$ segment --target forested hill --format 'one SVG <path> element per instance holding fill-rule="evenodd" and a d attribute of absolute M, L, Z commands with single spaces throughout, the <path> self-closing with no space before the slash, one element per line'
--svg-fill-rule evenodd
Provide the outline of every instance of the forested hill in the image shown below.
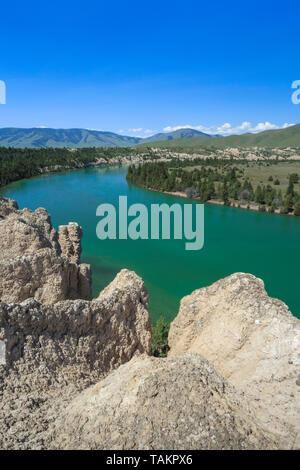
<path fill-rule="evenodd" d="M 205 139 L 216 137 L 219 137 L 216 135 L 211 135 L 194 129 L 188 128 L 182 128 L 174 131 L 170 132 L 159 133 L 154 135 L 147 138 L 142 139 L 141 143 L 147 143 L 159 141 L 171 141 L 175 139 L 200 139 L 198 138 Z"/>
<path fill-rule="evenodd" d="M 188 129 L 182 128 L 175 131 L 156 134 L 147 138 L 136 137 L 120 135 L 115 133 L 83 129 L 61 129 L 39 128 L 24 129 L 20 128 L 0 128 L 0 146 L 6 147 L 23 148 L 64 148 L 117 147 L 127 147 L 140 146 L 169 148 L 174 150 L 187 149 L 196 151 L 204 147 L 209 148 L 244 147 L 248 148 L 253 147 L 285 148 L 290 147 L 300 147 L 300 124 L 287 128 L 256 133 L 251 133 L 239 135 L 233 135 L 225 137 L 215 136 L 203 133 L 194 129 Z"/>
<path fill-rule="evenodd" d="M 156 134 L 147 138 L 136 137 L 120 135 L 112 132 L 108 132 L 84 129 L 62 129 L 40 128 L 2 128 L 0 131 L 0 146 L 19 148 L 48 148 L 52 147 L 59 148 L 77 148 L 100 147 L 124 147 L 133 146 L 143 142 L 149 142 L 161 140 L 204 138 L 211 138 L 212 136 L 193 129 L 180 129 L 170 132 Z"/>
<path fill-rule="evenodd" d="M 2 128 L 0 131 L 0 146 L 19 148 L 47 148 L 51 147 L 62 148 L 66 147 L 71 148 L 106 147 L 125 147 L 135 145 L 142 140 L 139 138 L 119 135 L 111 132 L 107 132 L 83 129 L 62 129 L 40 128 Z"/>
<path fill-rule="evenodd" d="M 204 147 L 226 148 L 227 147 L 243 147 L 247 148 L 252 147 L 264 147 L 277 148 L 300 147 L 300 124 L 283 129 L 271 130 L 258 133 L 250 133 L 239 135 L 233 135 L 225 137 L 214 137 L 207 139 L 200 138 L 188 139 L 185 138 L 169 140 L 164 140 L 151 143 L 151 147 L 169 148 L 173 150 L 188 149 L 195 151 Z M 142 143 L 143 146 L 149 146 L 150 144 Z"/>

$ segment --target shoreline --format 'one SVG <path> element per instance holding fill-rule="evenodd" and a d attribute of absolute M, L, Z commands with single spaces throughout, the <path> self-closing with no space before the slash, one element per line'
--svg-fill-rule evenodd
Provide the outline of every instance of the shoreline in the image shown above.
<path fill-rule="evenodd" d="M 70 171 L 101 167 L 114 167 L 118 166 L 120 167 L 124 167 L 128 166 L 128 162 L 121 163 L 120 160 L 116 161 L 114 156 L 113 159 L 112 157 L 113 162 L 104 161 L 102 159 L 95 162 L 84 164 L 82 166 L 66 167 L 57 166 L 50 169 L 47 167 L 41 169 L 40 174 L 27 178 L 17 179 L 8 183 L 8 184 L 4 186 L 0 186 L 0 197 L 1 195 L 1 191 L 10 185 L 19 181 L 28 180 L 42 176 L 47 175 L 62 173 L 66 171 Z M 274 212 L 264 211 L 260 211 L 258 206 L 251 203 L 249 209 L 246 204 L 238 206 L 239 202 L 234 202 L 224 207 L 240 209 L 248 211 L 256 212 L 260 212 L 266 214 L 273 214 L 277 215 L 286 216 L 299 217 L 293 214 L 295 213 L 281 214 L 278 208 Z M 189 198 L 184 192 L 178 191 L 164 191 L 137 185 L 136 183 L 129 182 L 132 184 L 143 189 L 182 198 L 198 201 L 200 201 L 199 197 L 193 198 Z M 224 206 L 224 202 L 220 200 L 211 200 L 213 199 L 202 202 L 205 204 L 211 204 L 215 205 Z"/>
<path fill-rule="evenodd" d="M 127 166 L 125 164 L 115 163 L 102 162 L 98 162 L 92 165 L 88 164 L 80 166 L 68 167 L 63 167 L 59 166 L 59 168 L 54 168 L 50 170 L 46 166 L 45 168 L 47 169 L 41 169 L 40 173 L 32 176 L 30 177 L 22 178 L 11 181 L 5 185 L 4 186 L 0 186 L 0 196 L 1 194 L 2 189 L 3 190 L 12 184 L 22 181 L 30 180 L 41 177 L 45 176 L 58 174 L 70 171 L 80 170 L 92 168 L 107 167 L 112 166 L 110 167 L 114 167 Z"/>
<path fill-rule="evenodd" d="M 282 214 L 280 212 L 277 208 L 274 212 L 264 211 L 260 211 L 258 207 L 251 203 L 249 209 L 246 204 L 238 206 L 238 201 L 225 206 L 223 201 L 219 200 L 207 200 L 202 204 L 210 204 L 222 206 L 230 208 L 241 209 L 245 211 L 249 211 L 272 215 L 272 214 L 277 215 L 286 216 L 299 217 L 294 215 L 294 213 Z M 135 185 L 143 189 L 156 192 L 163 194 L 167 194 L 175 197 L 179 197 L 196 201 L 200 201 L 200 199 L 196 197 L 197 198 L 190 198 L 183 192 L 177 191 L 171 192 L 173 191 L 163 191 L 151 188 L 147 188 L 142 186 Z M 135 183 L 130 183 L 133 184 Z"/>

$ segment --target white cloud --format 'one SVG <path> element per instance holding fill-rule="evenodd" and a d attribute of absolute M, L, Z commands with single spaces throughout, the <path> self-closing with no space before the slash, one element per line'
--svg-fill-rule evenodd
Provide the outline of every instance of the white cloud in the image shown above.
<path fill-rule="evenodd" d="M 201 125 L 192 126 L 194 125 L 171 126 L 167 126 L 163 128 L 163 132 L 172 132 L 181 129 L 185 129 L 189 128 L 197 130 L 209 134 L 219 134 L 225 136 L 235 134 L 240 134 L 248 132 L 252 133 L 261 132 L 266 130 L 270 130 L 290 127 L 295 124 L 284 123 L 284 124 L 280 126 L 267 121 L 263 123 L 263 121 L 253 126 L 251 122 L 247 121 L 243 121 L 240 125 L 236 126 L 232 126 L 229 122 L 227 122 L 219 126 L 214 126 L 208 127 Z"/>
<path fill-rule="evenodd" d="M 232 128 L 230 123 L 226 123 L 221 126 L 217 128 L 217 133 L 222 134 L 224 134 L 231 133 L 232 129 Z"/>
<path fill-rule="evenodd" d="M 224 136 L 227 136 L 235 134 L 251 133 L 255 133 L 260 132 L 267 130 L 279 129 L 283 129 L 295 125 L 290 123 L 285 123 L 280 126 L 272 123 L 268 121 L 264 122 L 260 122 L 256 124 L 252 125 L 252 123 L 248 121 L 244 121 L 239 125 L 234 126 L 228 122 L 218 126 L 214 126 L 192 125 L 188 124 L 172 126 L 166 126 L 163 128 L 163 132 L 172 132 L 181 129 L 194 129 L 200 131 L 204 133 L 215 135 L 216 134 Z M 149 128 L 145 129 L 141 127 L 136 127 L 125 130 L 121 129 L 117 132 L 120 134 L 130 135 L 137 137 L 144 138 L 155 134 L 162 131 L 155 131 Z"/>
<path fill-rule="evenodd" d="M 258 123 L 255 127 L 250 130 L 253 132 L 261 132 L 267 130 L 271 130 L 278 129 L 281 127 L 271 123 L 267 121 L 264 123 Z"/>
<path fill-rule="evenodd" d="M 129 129 L 129 132 L 135 133 L 140 132 L 144 129 L 142 128 L 131 128 L 133 129 Z"/>
<path fill-rule="evenodd" d="M 242 123 L 240 127 L 239 125 L 240 130 L 249 130 L 247 129 L 251 128 L 251 123 L 246 121 Z"/>
<path fill-rule="evenodd" d="M 163 131 L 166 132 L 172 132 L 181 129 L 189 129 L 189 128 L 197 130 L 202 131 L 207 128 L 203 127 L 205 126 L 198 125 L 200 126 L 195 126 L 189 125 L 185 124 L 187 125 L 182 125 L 171 127 L 173 126 L 167 126 L 163 128 Z"/>
<path fill-rule="evenodd" d="M 139 137 L 144 138 L 142 137 L 147 137 L 150 135 L 155 134 L 155 131 L 152 130 L 148 128 L 146 129 L 141 128 L 143 127 L 139 127 L 135 128 L 131 128 L 126 130 L 122 129 L 118 131 L 121 134 L 132 135 L 135 137 Z"/>
<path fill-rule="evenodd" d="M 296 125 L 294 123 L 290 124 L 288 123 L 284 123 L 282 127 L 283 129 Z"/>
<path fill-rule="evenodd" d="M 187 128 L 190 126 L 186 125 L 181 125 L 183 126 L 173 126 L 175 127 L 168 126 L 164 127 L 163 130 L 165 132 L 172 132 L 183 128 Z"/>

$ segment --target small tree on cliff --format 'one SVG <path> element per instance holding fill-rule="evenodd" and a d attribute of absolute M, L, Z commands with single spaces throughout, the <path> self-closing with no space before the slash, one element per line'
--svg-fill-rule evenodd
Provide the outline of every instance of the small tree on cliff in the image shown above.
<path fill-rule="evenodd" d="M 156 322 L 156 324 L 152 328 L 152 352 L 154 356 L 159 357 L 166 357 L 169 349 L 168 344 L 168 336 L 170 325 L 162 315 Z"/>

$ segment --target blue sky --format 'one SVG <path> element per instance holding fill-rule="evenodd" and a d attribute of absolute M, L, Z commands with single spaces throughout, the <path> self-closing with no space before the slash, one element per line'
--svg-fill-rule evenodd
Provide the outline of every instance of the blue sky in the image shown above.
<path fill-rule="evenodd" d="M 190 126 L 210 132 L 230 133 L 261 129 L 300 122 L 300 105 L 291 104 L 292 82 L 300 78 L 300 1 L 273 2 L 269 1 L 234 2 L 166 1 L 139 2 L 67 1 L 38 2 L 29 0 L 1 3 L 0 56 L 0 79 L 5 81 L 7 89 L 7 103 L 0 106 L 0 127 L 79 127 L 119 132 L 130 135 L 145 135 L 184 126 Z"/>

